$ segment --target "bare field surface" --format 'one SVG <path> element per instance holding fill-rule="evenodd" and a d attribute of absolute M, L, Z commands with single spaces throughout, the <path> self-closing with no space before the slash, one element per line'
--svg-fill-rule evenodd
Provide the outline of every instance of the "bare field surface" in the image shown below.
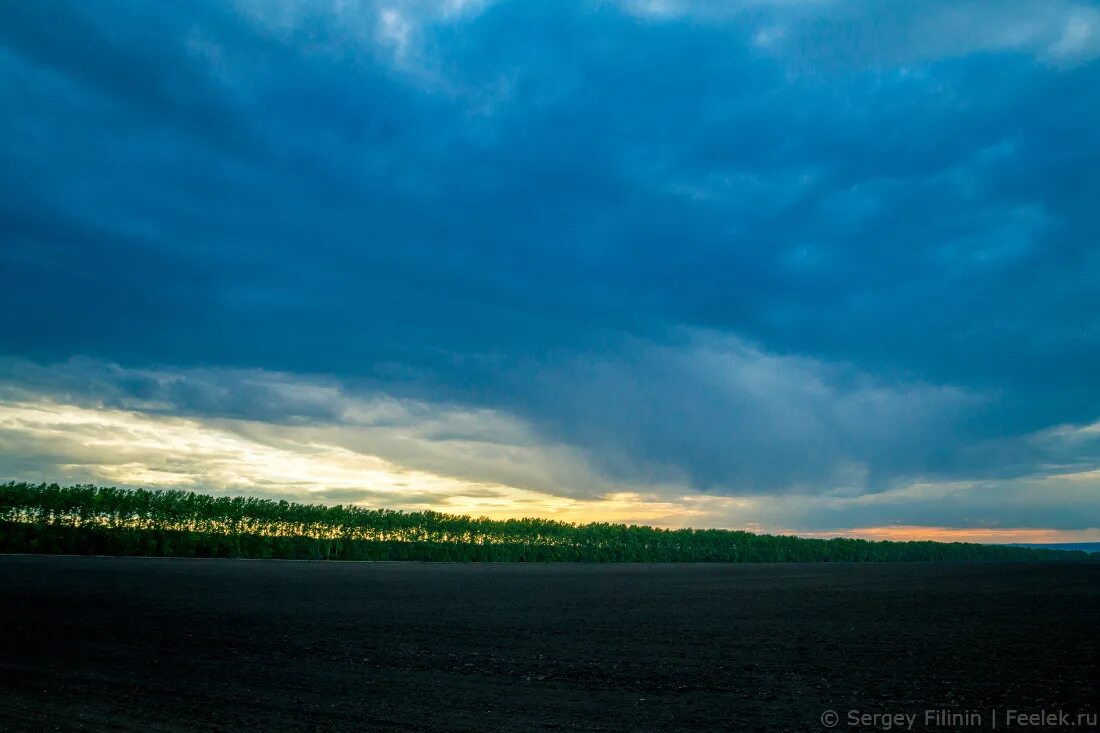
<path fill-rule="evenodd" d="M 24 556 L 0 556 L 0 730 L 269 730 L 470 731 L 589 730 L 824 730 L 819 717 L 828 708 L 839 712 L 838 730 L 848 730 L 847 711 L 920 713 L 926 709 L 979 710 L 999 709 L 1095 711 L 1100 653 L 1100 565 L 901 564 L 647 565 L 346 563 Z M 919 719 L 913 730 L 936 730 Z"/>

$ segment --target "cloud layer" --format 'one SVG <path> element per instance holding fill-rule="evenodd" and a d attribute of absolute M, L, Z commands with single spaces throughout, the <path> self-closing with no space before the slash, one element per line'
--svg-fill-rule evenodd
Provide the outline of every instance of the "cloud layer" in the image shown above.
<path fill-rule="evenodd" d="M 1016 445 L 995 447 L 1017 458 L 991 479 L 898 480 L 892 488 L 872 490 L 864 464 L 824 465 L 838 456 L 857 456 L 860 446 L 846 433 L 845 418 L 870 411 L 882 414 L 884 434 L 876 445 L 889 457 L 907 438 L 925 434 L 927 414 L 938 414 L 936 400 L 951 402 L 960 396 L 918 389 L 908 394 L 864 387 L 838 395 L 804 364 L 794 396 L 782 378 L 795 367 L 750 352 L 750 360 L 719 372 L 731 383 L 713 388 L 718 412 L 737 394 L 739 410 L 766 410 L 778 424 L 747 423 L 746 436 L 704 431 L 692 436 L 666 435 L 672 446 L 636 444 L 649 437 L 654 414 L 602 416 L 621 395 L 611 391 L 585 409 L 595 443 L 572 445 L 552 442 L 523 420 L 492 411 L 347 391 L 335 382 L 253 370 L 135 371 L 85 359 L 44 367 L 22 360 L 6 360 L 0 387 L 0 472 L 16 480 L 97 482 L 128 486 L 166 486 L 407 509 L 431 509 L 488 516 L 547 516 L 565 520 L 645 522 L 666 526 L 717 526 L 818 534 L 846 533 L 872 537 L 933 536 L 962 539 L 1014 541 L 1089 538 L 1100 520 L 1094 489 L 1100 473 L 1100 423 L 1081 428 L 1061 427 L 1022 437 Z M 744 473 L 739 492 L 709 489 L 678 460 L 687 445 L 704 465 L 710 452 L 725 449 L 731 461 L 757 450 L 757 460 L 717 468 Z M 684 408 L 676 425 L 705 423 L 714 418 L 697 405 Z M 739 358 L 727 351 L 707 357 L 721 361 Z M 790 479 L 803 474 L 817 478 L 799 485 Z M 548 394 L 570 394 L 556 383 Z M 779 477 L 787 488 L 775 493 Z M 708 358 L 690 359 L 696 367 Z M 783 461 L 795 467 L 784 474 Z"/>
<path fill-rule="evenodd" d="M 0 320 L 6 407 L 29 419 L 38 404 L 214 430 L 248 425 L 248 440 L 295 440 L 383 460 L 386 468 L 583 502 L 631 492 L 691 517 L 688 501 L 750 503 L 769 526 L 811 530 L 882 523 L 1020 525 L 1033 501 L 1046 527 L 1096 527 L 1097 453 L 1088 428 L 1100 419 L 1100 221 L 1092 211 L 1100 195 L 1100 13 L 1089 3 L 973 2 L 455 2 L 252 2 L 149 6 L 138 3 L 14 3 L 0 9 L 0 92 L 10 104 L 0 120 L 0 308 L 13 317 Z M 11 412 L 5 448 L 13 471 L 31 470 L 22 446 Z M 916 486 L 967 487 L 943 497 L 906 506 Z M 79 453 L 76 427 L 56 455 Z M 736 512 L 721 522 L 758 522 Z"/>

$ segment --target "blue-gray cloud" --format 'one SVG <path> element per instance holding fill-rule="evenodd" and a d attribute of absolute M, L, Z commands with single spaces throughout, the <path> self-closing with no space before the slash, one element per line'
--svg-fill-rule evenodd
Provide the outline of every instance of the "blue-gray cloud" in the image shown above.
<path fill-rule="evenodd" d="M 497 410 L 523 418 L 548 441 L 589 450 L 610 474 L 682 479 L 705 491 L 882 490 L 913 477 L 1029 476 L 1042 457 L 1021 448 L 1024 437 L 1055 425 L 1089 423 L 1100 417 L 1100 246 L 1100 181 L 1100 28 L 1094 6 L 1070 3 L 856 3 L 748 2 L 742 8 L 654 1 L 645 3 L 253 4 L 8 3 L 0 11 L 0 224 L 2 273 L 0 344 L 6 353 L 45 363 L 82 355 L 135 367 L 260 369 L 331 377 L 345 388 Z M 190 393 L 184 381 L 167 402 L 177 410 L 317 421 L 331 418 L 229 386 Z"/>

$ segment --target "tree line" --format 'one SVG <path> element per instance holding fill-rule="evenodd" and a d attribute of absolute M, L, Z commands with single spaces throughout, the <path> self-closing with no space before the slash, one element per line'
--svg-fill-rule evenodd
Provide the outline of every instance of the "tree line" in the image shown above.
<path fill-rule="evenodd" d="M 963 543 L 871 541 L 850 538 L 814 539 L 715 529 L 663 529 L 646 526 L 602 523 L 577 524 L 536 518 L 495 520 L 428 511 L 408 512 L 346 505 L 326 506 L 239 496 L 218 497 L 180 490 L 122 489 L 84 485 L 9 483 L 0 485 L 0 552 L 206 557 L 357 560 L 653 562 L 1041 561 L 1077 561 L 1091 559 L 1086 552 Z"/>

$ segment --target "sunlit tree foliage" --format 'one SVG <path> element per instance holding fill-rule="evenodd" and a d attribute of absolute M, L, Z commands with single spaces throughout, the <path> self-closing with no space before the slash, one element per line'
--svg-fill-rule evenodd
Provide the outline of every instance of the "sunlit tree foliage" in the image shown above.
<path fill-rule="evenodd" d="M 0 485 L 0 552 L 362 560 L 646 562 L 965 561 L 1076 561 L 1090 559 L 1086 553 L 992 545 L 929 542 L 879 542 L 842 538 L 825 540 L 755 534 L 731 530 L 662 529 L 645 526 L 600 523 L 576 524 L 540 519 L 494 520 L 436 513 L 294 503 L 247 497 L 218 497 L 176 490 L 132 490 L 80 485 L 11 483 Z"/>

